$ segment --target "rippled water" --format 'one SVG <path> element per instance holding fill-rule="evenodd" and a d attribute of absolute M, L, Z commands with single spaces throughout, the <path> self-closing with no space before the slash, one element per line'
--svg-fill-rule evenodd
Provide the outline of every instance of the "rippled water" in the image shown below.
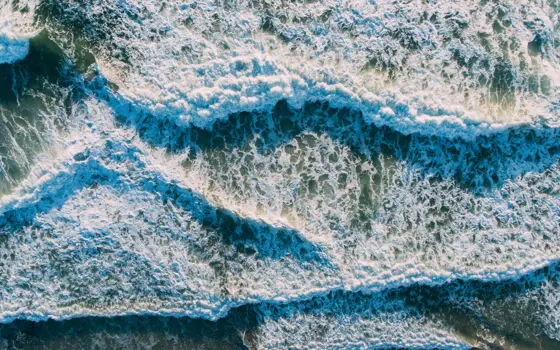
<path fill-rule="evenodd" d="M 247 2 L 0 0 L 0 348 L 14 349 L 367 348 L 409 348 L 560 349 L 560 235 L 560 5 L 555 1 L 405 1 L 285 1 Z"/>

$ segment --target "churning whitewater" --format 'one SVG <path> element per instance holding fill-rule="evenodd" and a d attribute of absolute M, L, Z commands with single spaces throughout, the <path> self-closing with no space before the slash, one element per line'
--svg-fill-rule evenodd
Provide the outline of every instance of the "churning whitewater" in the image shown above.
<path fill-rule="evenodd" d="M 491 1 L 281 0 L 251 1 L 123 0 L 0 0 L 0 349 L 56 349 L 317 348 L 560 349 L 560 3 L 556 0 Z"/>

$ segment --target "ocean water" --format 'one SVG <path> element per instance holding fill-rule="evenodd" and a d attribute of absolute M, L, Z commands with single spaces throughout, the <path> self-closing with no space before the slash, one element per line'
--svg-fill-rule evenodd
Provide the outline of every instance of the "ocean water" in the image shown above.
<path fill-rule="evenodd" d="M 310 1 L 0 0 L 0 349 L 310 349 L 560 349 L 560 4 L 557 0 L 521 1 Z"/>

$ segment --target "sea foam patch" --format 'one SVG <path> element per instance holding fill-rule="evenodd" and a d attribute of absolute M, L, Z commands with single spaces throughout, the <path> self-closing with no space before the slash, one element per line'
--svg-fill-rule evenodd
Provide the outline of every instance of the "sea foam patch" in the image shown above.
<path fill-rule="evenodd" d="M 26 35 L 20 35 L 14 32 L 12 27 L 8 21 L 4 20 L 0 16 L 0 64 L 11 64 L 26 57 L 29 52 L 29 42 L 30 36 Z"/>
<path fill-rule="evenodd" d="M 531 1 L 521 6 L 491 3 L 461 2 L 458 6 L 442 3 L 340 2 L 321 1 L 310 4 L 286 4 L 278 0 L 257 5 L 241 2 L 235 8 L 213 3 L 186 4 L 173 2 L 162 6 L 155 2 L 110 2 L 90 9 L 72 1 L 49 4 L 57 14 L 45 19 L 46 23 L 61 31 L 73 26 L 88 26 L 84 39 L 96 53 L 102 72 L 121 87 L 120 92 L 156 115 L 178 118 L 198 126 L 209 125 L 231 112 L 243 109 L 265 109 L 284 97 L 294 104 L 323 99 L 362 111 L 368 120 L 379 125 L 387 125 L 407 134 L 416 132 L 470 138 L 521 125 L 557 127 L 560 119 L 556 106 L 558 65 L 555 5 L 546 3 L 543 8 Z M 103 8 L 110 8 L 112 15 L 107 17 Z M 72 11 L 55 11 L 60 6 Z"/>
<path fill-rule="evenodd" d="M 180 315 L 214 320 L 225 316 L 230 310 L 243 305 L 265 303 L 276 304 L 295 303 L 339 291 L 366 294 L 418 284 L 436 286 L 459 280 L 494 282 L 519 278 L 556 262 L 558 255 L 554 231 L 559 203 L 552 187 L 559 175 L 557 166 L 544 172 L 511 179 L 499 191 L 475 195 L 451 182 L 422 178 L 412 165 L 360 159 L 344 146 L 332 144 L 328 137 L 316 138 L 309 135 L 267 156 L 243 153 L 257 148 L 249 143 L 244 152 L 234 152 L 230 160 L 216 153 L 216 159 L 228 160 L 221 167 L 200 155 L 184 175 L 181 165 L 184 156 L 163 162 L 160 151 L 152 151 L 144 142 L 130 139 L 134 131 L 114 127 L 109 106 L 90 100 L 84 122 L 67 140 L 66 149 L 48 170 L 27 181 L 11 195 L 3 197 L 0 209 L 0 229 L 5 243 L 0 250 L 14 262 L 0 266 L 3 282 L 2 322 L 20 318 L 38 320 L 47 318 L 64 319 L 89 315 L 107 316 L 137 314 Z M 352 173 L 352 167 L 380 174 L 380 205 L 375 198 L 364 198 L 365 174 Z M 332 162 L 301 164 L 307 175 L 296 170 L 300 162 L 320 157 L 318 153 L 330 149 Z M 255 169 L 234 191 L 226 191 L 238 170 Z M 325 173 L 347 173 L 344 181 L 333 188 Z M 524 198 L 531 198 L 539 207 L 527 206 Z M 284 167 L 286 178 L 275 172 Z M 311 176 L 303 183 L 296 180 L 303 176 Z M 537 181 L 542 187 L 526 186 Z M 357 207 L 361 202 L 371 203 L 365 207 Z M 293 160 L 293 169 L 284 161 Z M 45 239 L 32 239 L 39 234 Z M 237 194 L 237 199 L 225 194 Z"/>

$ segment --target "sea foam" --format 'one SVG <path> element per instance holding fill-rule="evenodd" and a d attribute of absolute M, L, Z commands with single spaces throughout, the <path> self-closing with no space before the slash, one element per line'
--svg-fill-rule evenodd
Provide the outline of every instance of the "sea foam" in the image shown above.
<path fill-rule="evenodd" d="M 377 164 L 367 161 L 360 166 L 370 172 L 380 172 L 387 183 L 379 216 L 373 217 L 360 228 L 351 217 L 361 212 L 347 196 L 355 196 L 351 173 L 346 186 L 331 195 L 337 206 L 322 203 L 328 198 L 302 195 L 298 198 L 283 198 L 293 192 L 281 187 L 289 184 L 270 171 L 284 158 L 282 146 L 272 157 L 261 158 L 257 152 L 249 158 L 257 172 L 248 176 L 237 192 L 241 197 L 231 198 L 219 189 L 232 179 L 231 172 L 241 170 L 239 162 L 231 159 L 225 169 L 208 164 L 202 153 L 184 177 L 178 160 L 168 159 L 163 167 L 160 153 L 152 151 L 141 141 L 131 141 L 131 130 L 113 129 L 110 109 L 104 103 L 90 102 L 88 116 L 75 134 L 68 139 L 66 149 L 50 170 L 23 183 L 14 194 L 2 198 L 0 224 L 6 240 L 5 252 L 17 263 L 3 266 L 5 279 L 2 320 L 7 323 L 15 318 L 38 319 L 63 319 L 86 315 L 162 314 L 218 319 L 232 308 L 254 303 L 290 303 L 324 295 L 338 290 L 368 293 L 417 284 L 440 285 L 458 280 L 498 281 L 518 278 L 555 262 L 557 258 L 556 237 L 547 235 L 557 223 L 559 200 L 545 190 L 548 183 L 557 183 L 558 169 L 554 166 L 545 172 L 507 180 L 503 188 L 480 197 L 448 181 L 432 182 L 404 164 Z M 436 240 L 429 224 L 434 219 L 441 226 L 446 221 L 426 205 L 432 201 L 454 218 L 449 227 L 440 227 L 440 238 Z M 522 203 L 525 197 L 539 203 L 539 219 L 531 218 L 531 208 Z M 306 165 L 309 174 L 328 170 L 327 162 Z M 300 216 L 299 220 L 291 221 L 281 217 L 287 207 L 274 205 L 292 202 L 290 215 Z M 261 197 L 246 197 L 244 186 L 260 186 Z M 355 163 L 345 146 L 336 146 L 343 152 L 336 157 Z M 251 209 L 255 200 L 263 207 L 265 215 Z M 544 187 L 525 186 L 529 182 L 540 182 Z M 213 171 L 225 180 L 214 179 L 208 172 Z M 214 181 L 213 190 L 208 189 L 208 181 Z M 329 144 L 327 138 L 313 142 Z M 519 207 L 515 212 L 510 209 L 514 202 Z M 409 235 L 412 224 L 416 235 Z M 39 234 L 47 240 L 34 239 Z M 346 250 L 351 241 L 354 249 Z"/>
<path fill-rule="evenodd" d="M 11 64 L 26 57 L 29 51 L 29 37 L 18 35 L 13 32 L 9 22 L 5 21 L 0 22 L 0 64 Z M 0 21 L 2 21 L 1 17 Z"/>
<path fill-rule="evenodd" d="M 120 88 L 120 93 L 156 116 L 179 119 L 198 126 L 209 126 L 230 113 L 243 110 L 265 110 L 283 98 L 298 106 L 306 101 L 327 100 L 333 104 L 361 110 L 367 120 L 379 126 L 387 125 L 407 134 L 418 132 L 468 138 L 495 132 L 520 125 L 558 127 L 559 118 L 556 105 L 558 66 L 554 6 L 546 4 L 544 9 L 533 1 L 521 6 L 476 3 L 465 1 L 457 5 L 438 3 L 420 4 L 415 1 L 404 4 L 385 2 L 322 2 L 310 4 L 287 4 L 277 1 L 254 5 L 240 1 L 235 7 L 208 2 L 193 4 L 172 3 L 162 6 L 153 1 L 108 3 L 90 8 L 71 1 L 49 5 L 56 16 L 45 19 L 50 26 L 63 31 L 76 26 L 88 26 L 83 39 L 90 44 L 103 74 Z M 111 9 L 113 17 L 103 18 L 103 9 Z M 59 6 L 69 11 L 55 11 Z"/>
<path fill-rule="evenodd" d="M 244 341 L 257 347 L 330 348 L 344 347 L 468 348 L 495 339 L 505 345 L 509 340 L 494 333 L 543 335 L 560 341 L 557 281 L 560 233 L 558 63 L 556 4 L 529 1 L 521 5 L 462 1 L 457 4 L 414 2 L 403 4 L 385 1 L 292 3 L 279 2 L 226 4 L 213 2 L 95 1 L 88 7 L 77 1 L 48 1 L 24 8 L 53 42 L 48 42 L 63 63 L 54 80 L 67 82 L 49 105 L 59 114 L 72 119 L 71 123 L 51 123 L 58 137 L 39 158 L 41 165 L 25 160 L 30 174 L 12 179 L 7 193 L 0 200 L 0 322 L 126 315 L 187 316 L 215 321 L 251 309 L 257 322 Z M 448 321 L 465 319 L 485 320 L 476 335 L 462 333 Z M 10 136 L 19 135 L 18 122 L 10 122 Z M 21 161 L 14 150 L 6 160 Z M 10 121 L 22 119 L 12 112 Z"/>

